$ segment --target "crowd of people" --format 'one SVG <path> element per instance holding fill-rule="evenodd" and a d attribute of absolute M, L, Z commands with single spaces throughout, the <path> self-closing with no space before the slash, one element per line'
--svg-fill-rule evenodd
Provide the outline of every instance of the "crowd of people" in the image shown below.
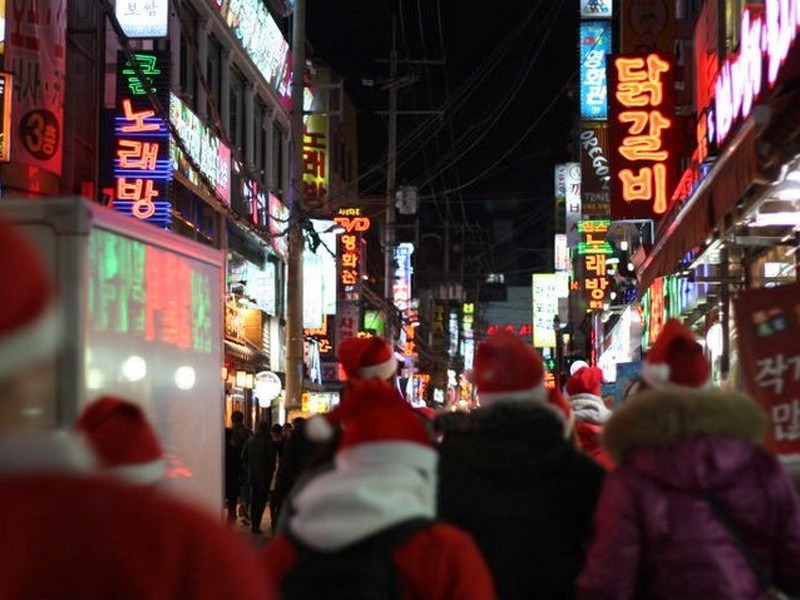
<path fill-rule="evenodd" d="M 72 427 L 53 430 L 43 426 L 43 373 L 52 366 L 63 340 L 53 280 L 29 238 L 0 220 L 0 279 L 17 284 L 0 288 L 0 507 L 8 517 L 0 535 L 0 598 L 9 600 L 60 599 L 351 599 L 490 600 L 494 599 L 663 600 L 719 599 L 760 600 L 800 595 L 800 499 L 781 461 L 761 445 L 768 422 L 765 411 L 748 396 L 714 387 L 704 349 L 678 320 L 669 321 L 645 357 L 641 373 L 620 407 L 607 407 L 601 397 L 602 371 L 586 364 L 574 369 L 563 386 L 546 389 L 544 363 L 534 348 L 512 333 L 498 332 L 477 346 L 473 372 L 480 406 L 469 413 L 437 414 L 411 407 L 397 388 L 397 364 L 391 346 L 381 337 L 345 339 L 336 351 L 347 378 L 339 404 L 330 413 L 294 421 L 291 433 L 263 421 L 250 431 L 241 412 L 234 412 L 225 434 L 225 517 L 220 519 L 161 488 L 165 466 L 159 439 L 141 407 L 127 399 L 105 396 L 86 405 Z M 231 526 L 240 519 L 259 535 L 267 512 L 273 535 L 258 545 Z"/>

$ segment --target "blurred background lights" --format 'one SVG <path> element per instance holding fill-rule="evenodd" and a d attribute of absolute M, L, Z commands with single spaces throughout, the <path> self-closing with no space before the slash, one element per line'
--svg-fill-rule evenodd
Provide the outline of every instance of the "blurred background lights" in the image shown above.
<path fill-rule="evenodd" d="M 147 375 L 147 365 L 145 359 L 140 356 L 134 355 L 128 357 L 122 365 L 122 374 L 124 378 L 132 382 L 142 381 Z"/>
<path fill-rule="evenodd" d="M 195 386 L 196 378 L 196 374 L 194 368 L 190 366 L 181 366 L 176 369 L 174 379 L 175 383 L 178 388 L 184 390 L 190 390 Z"/>

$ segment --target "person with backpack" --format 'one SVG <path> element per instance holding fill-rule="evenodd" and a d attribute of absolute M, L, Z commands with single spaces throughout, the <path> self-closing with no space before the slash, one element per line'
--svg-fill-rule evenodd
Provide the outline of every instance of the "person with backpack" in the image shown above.
<path fill-rule="evenodd" d="M 364 380 L 350 379 L 341 403 L 325 417 L 334 430 L 337 426 L 340 439 L 332 465 L 307 482 L 292 498 L 285 526 L 263 550 L 263 564 L 269 577 L 277 583 L 284 600 L 345 599 L 350 600 L 396 598 L 403 600 L 491 600 L 496 597 L 491 576 L 473 540 L 464 532 L 435 518 L 435 500 L 437 453 L 421 419 L 390 383 L 376 377 Z"/>

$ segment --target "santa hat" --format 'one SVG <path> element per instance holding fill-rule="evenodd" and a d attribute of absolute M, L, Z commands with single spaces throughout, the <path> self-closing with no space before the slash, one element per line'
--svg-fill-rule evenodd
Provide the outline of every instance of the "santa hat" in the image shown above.
<path fill-rule="evenodd" d="M 329 427 L 331 432 L 335 426 L 341 427 L 341 436 L 338 447 L 338 452 L 343 452 L 361 445 L 390 444 L 395 448 L 398 443 L 404 447 L 411 445 L 412 449 L 402 451 L 415 453 L 423 449 L 427 451 L 432 449 L 431 439 L 422 420 L 413 407 L 405 401 L 396 388 L 388 382 L 377 377 L 363 380 L 353 379 L 349 381 L 342 397 L 340 404 L 327 414 L 314 417 L 307 424 L 307 433 L 314 439 L 319 440 L 321 436 L 311 430 L 317 427 Z"/>
<path fill-rule="evenodd" d="M 513 333 L 502 330 L 489 337 L 478 345 L 474 363 L 474 376 L 481 406 L 486 407 L 505 402 L 526 402 L 537 403 L 552 409 L 568 426 L 571 419 L 571 409 L 569 405 L 557 390 L 551 390 L 549 394 L 544 385 L 545 370 L 543 362 L 538 352 L 520 337 Z"/>
<path fill-rule="evenodd" d="M 389 379 L 397 372 L 397 363 L 391 347 L 384 338 L 376 336 L 362 338 L 356 337 L 347 338 L 338 347 L 338 358 L 348 378 L 354 378 L 367 379 L 373 377 L 378 377 L 382 379 Z"/>
<path fill-rule="evenodd" d="M 38 361 L 55 355 L 62 338 L 62 318 L 56 302 L 53 281 L 40 253 L 31 240 L 19 229 L 0 217 L 0 280 L 3 284 L 0 288 L 0 380 L 10 376 Z"/>
<path fill-rule="evenodd" d="M 599 398 L 602 396 L 601 386 L 603 377 L 603 373 L 601 369 L 594 367 L 585 366 L 577 370 L 567 381 L 564 389 L 570 398 L 580 395 L 583 396 L 593 396 Z"/>
<path fill-rule="evenodd" d="M 691 331 L 677 319 L 670 319 L 666 323 L 647 354 L 642 368 L 641 377 L 650 386 L 657 389 L 663 389 L 672 387 L 687 388 L 708 388 L 711 383 L 711 363 L 705 355 L 703 347 L 697 342 Z"/>
<path fill-rule="evenodd" d="M 86 406 L 76 421 L 76 429 L 85 436 L 98 457 L 101 467 L 110 474 L 114 475 L 133 483 L 146 484 L 156 483 L 164 478 L 165 463 L 161 446 L 153 429 L 141 408 L 132 402 L 105 395 Z"/>

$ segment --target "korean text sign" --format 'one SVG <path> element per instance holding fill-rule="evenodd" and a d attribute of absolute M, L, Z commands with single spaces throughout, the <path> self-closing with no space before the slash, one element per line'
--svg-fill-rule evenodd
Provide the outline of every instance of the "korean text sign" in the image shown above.
<path fill-rule="evenodd" d="M 646 219 L 656 218 L 666 212 L 675 182 L 676 168 L 673 153 L 675 134 L 675 116 L 672 60 L 656 53 L 628 55 L 613 55 L 609 68 L 609 139 L 611 170 L 611 219 L 641 218 Z"/>
<path fill-rule="evenodd" d="M 782 457 L 800 458 L 800 283 L 781 286 L 748 290 L 740 293 L 734 302 L 737 330 L 739 356 L 746 388 L 767 411 L 770 423 L 766 438 L 766 447 Z"/>

